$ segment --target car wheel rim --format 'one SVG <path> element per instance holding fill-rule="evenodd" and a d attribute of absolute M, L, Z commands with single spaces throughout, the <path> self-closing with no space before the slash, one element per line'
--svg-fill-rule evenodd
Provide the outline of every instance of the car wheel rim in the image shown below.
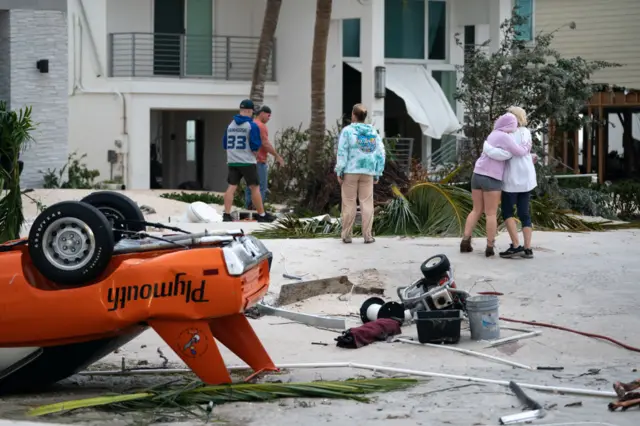
<path fill-rule="evenodd" d="M 88 264 L 96 250 L 95 237 L 89 226 L 82 220 L 75 218 L 60 218 L 51 223 L 44 232 L 43 238 L 44 254 L 47 260 L 58 269 L 67 271 L 71 271 L 80 269 Z"/>
<path fill-rule="evenodd" d="M 112 224 L 112 228 L 116 228 L 116 225 L 119 225 L 119 227 L 125 229 L 125 225 L 122 223 L 125 219 L 124 215 L 119 211 L 110 207 L 100 207 L 99 210 L 108 220 Z M 119 224 L 116 222 L 120 222 Z"/>
<path fill-rule="evenodd" d="M 425 267 L 430 268 L 435 266 L 442 262 L 442 258 L 440 257 L 434 257 L 425 263 Z"/>

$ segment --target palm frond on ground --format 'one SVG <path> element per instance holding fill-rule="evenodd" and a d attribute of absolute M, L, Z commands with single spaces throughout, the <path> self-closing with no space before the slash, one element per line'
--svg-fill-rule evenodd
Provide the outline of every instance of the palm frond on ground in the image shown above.
<path fill-rule="evenodd" d="M 603 224 L 595 222 L 586 221 L 572 215 L 574 212 L 558 208 L 556 203 L 549 198 L 543 197 L 531 201 L 531 219 L 536 229 L 548 231 L 576 232 L 603 231 Z"/>
<path fill-rule="evenodd" d="M 421 228 L 421 224 L 419 219 L 413 211 L 412 206 L 408 199 L 403 195 L 397 187 L 393 186 L 392 189 L 394 198 L 390 201 L 381 209 L 374 219 L 374 230 L 375 234 L 380 236 L 385 235 L 416 235 L 420 233 Z"/>
<path fill-rule="evenodd" d="M 336 237 L 340 235 L 341 229 L 341 224 L 339 220 L 332 223 L 322 220 L 303 220 L 287 215 L 273 224 L 259 230 L 254 231 L 253 234 L 263 239 L 278 239 L 282 238 L 301 239 Z"/>
<path fill-rule="evenodd" d="M 192 382 L 179 387 L 174 384 L 154 388 L 135 393 L 104 396 L 52 404 L 34 408 L 28 412 L 28 416 L 40 416 L 63 413 L 79 409 L 92 408 L 107 408 L 122 411 L 172 409 L 187 411 L 195 414 L 192 409 L 204 410 L 205 406 L 234 402 L 263 402 L 285 398 L 304 398 L 349 399 L 365 403 L 370 401 L 365 395 L 378 392 L 388 392 L 408 388 L 418 383 L 416 379 L 394 378 L 381 378 L 379 379 L 356 379 L 352 380 L 302 383 L 285 383 L 241 384 L 210 386 L 205 385 L 200 382 Z"/>
<path fill-rule="evenodd" d="M 473 207 L 471 196 L 469 192 L 458 187 L 432 182 L 423 182 L 410 188 L 406 197 L 410 201 L 413 211 L 420 221 L 420 234 L 427 236 L 452 237 L 462 235 L 467 217 Z M 484 224 L 480 223 L 477 228 L 478 235 L 483 232 Z"/>

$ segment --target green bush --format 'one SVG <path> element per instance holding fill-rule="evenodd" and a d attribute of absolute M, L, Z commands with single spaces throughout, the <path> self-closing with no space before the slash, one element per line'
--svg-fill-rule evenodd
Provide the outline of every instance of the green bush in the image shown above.
<path fill-rule="evenodd" d="M 563 178 L 557 179 L 558 185 L 560 188 L 571 189 L 577 188 L 596 189 L 597 184 L 593 185 L 591 176 L 579 176 L 581 177 L 569 178 Z"/>
<path fill-rule="evenodd" d="M 560 194 L 564 203 L 563 207 L 583 215 L 590 216 L 597 216 L 612 219 L 616 219 L 616 212 L 613 206 L 613 196 L 609 193 L 589 188 L 584 188 L 578 187 L 576 188 L 560 188 Z"/>
<path fill-rule="evenodd" d="M 69 154 L 66 164 L 58 170 L 56 168 L 43 171 L 39 171 L 43 176 L 44 181 L 43 186 L 48 189 L 56 188 L 75 189 L 91 189 L 95 187 L 94 181 L 99 175 L 99 171 L 94 169 L 89 169 L 83 161 L 87 156 L 87 154 L 78 155 L 76 151 Z M 65 176 L 65 171 L 67 179 L 66 181 L 63 180 Z"/>
<path fill-rule="evenodd" d="M 613 209 L 617 212 L 619 217 L 624 220 L 630 220 L 637 219 L 640 215 L 640 182 L 634 181 L 621 181 L 610 186 L 609 189 L 612 195 L 612 199 Z"/>

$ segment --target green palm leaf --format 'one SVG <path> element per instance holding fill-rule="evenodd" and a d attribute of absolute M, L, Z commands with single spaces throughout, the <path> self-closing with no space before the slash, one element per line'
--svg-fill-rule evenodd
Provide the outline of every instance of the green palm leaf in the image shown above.
<path fill-rule="evenodd" d="M 471 195 L 468 191 L 458 187 L 432 182 L 425 182 L 416 185 L 409 189 L 407 197 L 412 206 L 413 211 L 421 223 L 420 233 L 424 235 L 447 237 L 457 237 L 463 235 L 466 219 L 473 207 Z M 476 228 L 476 234 L 482 234 L 484 226 L 483 218 Z"/>
<path fill-rule="evenodd" d="M 340 381 L 301 383 L 273 383 L 251 384 L 243 383 L 230 385 L 208 386 L 198 382 L 193 382 L 188 385 L 177 388 L 168 386 L 156 387 L 142 392 L 129 394 L 97 397 L 52 404 L 34 408 L 28 412 L 28 416 L 40 416 L 63 413 L 78 409 L 100 407 L 127 411 L 136 410 L 166 408 L 172 407 L 187 411 L 189 407 L 204 405 L 211 403 L 218 404 L 233 402 L 263 402 L 283 398 L 302 398 L 349 399 L 361 402 L 370 401 L 362 395 L 378 392 L 386 392 L 404 389 L 419 383 L 416 379 L 394 378 L 382 378 L 380 379 L 363 379 Z"/>

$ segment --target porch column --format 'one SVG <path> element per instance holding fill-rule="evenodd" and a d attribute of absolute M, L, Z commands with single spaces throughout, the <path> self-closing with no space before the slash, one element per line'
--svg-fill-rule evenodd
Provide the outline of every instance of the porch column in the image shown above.
<path fill-rule="evenodd" d="M 489 30 L 490 46 L 491 52 L 495 52 L 499 49 L 500 43 L 503 38 L 502 32 L 500 28 L 501 24 L 507 19 L 511 17 L 513 5 L 513 0 L 489 0 Z"/>
<path fill-rule="evenodd" d="M 385 66 L 384 49 L 385 44 L 384 27 L 385 15 L 384 0 L 372 0 L 363 6 L 364 9 L 361 21 L 360 48 L 362 64 L 361 84 L 362 96 L 362 101 L 368 109 L 370 118 L 372 123 L 384 138 L 384 98 L 380 99 L 375 98 L 375 67 L 380 66 Z"/>
<path fill-rule="evenodd" d="M 129 116 L 130 123 L 128 140 L 123 150 L 126 154 L 126 166 L 127 174 L 125 181 L 127 189 L 149 189 L 150 185 L 150 128 L 151 124 L 150 113 L 150 108 L 146 105 L 139 102 L 135 102 L 135 97 Z"/>

